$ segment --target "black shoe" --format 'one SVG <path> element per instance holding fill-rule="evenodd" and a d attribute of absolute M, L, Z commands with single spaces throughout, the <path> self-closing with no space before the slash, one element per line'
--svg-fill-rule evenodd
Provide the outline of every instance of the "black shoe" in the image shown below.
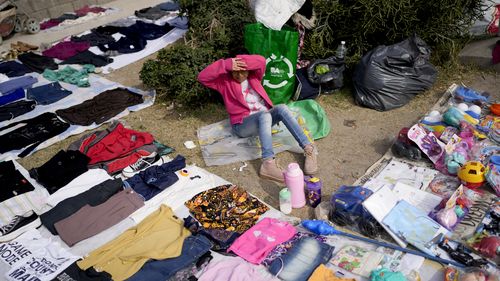
<path fill-rule="evenodd" d="M 23 233 L 30 229 L 35 228 L 41 225 L 40 217 L 34 212 L 29 212 L 31 213 L 24 214 L 28 216 L 15 216 L 9 224 L 0 227 L 0 242 L 8 241 L 14 239 Z"/>
<path fill-rule="evenodd" d="M 152 154 L 146 157 L 144 157 L 140 158 L 137 162 L 126 167 L 122 170 L 122 175 L 125 177 L 131 177 L 137 173 L 148 168 L 153 165 L 156 161 L 162 160 L 160 165 L 164 163 L 163 159 L 160 155 L 156 153 L 152 153 Z"/>

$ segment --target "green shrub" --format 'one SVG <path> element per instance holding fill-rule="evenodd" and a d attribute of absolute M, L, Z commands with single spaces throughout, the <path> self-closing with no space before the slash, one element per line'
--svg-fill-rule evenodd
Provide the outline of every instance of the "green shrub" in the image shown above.
<path fill-rule="evenodd" d="M 190 27 L 183 43 L 176 44 L 159 52 L 157 59 L 146 61 L 140 73 L 140 78 L 146 86 L 156 89 L 160 99 L 188 105 L 199 105 L 214 99 L 215 94 L 197 82 L 197 74 L 209 64 L 218 59 L 235 55 L 242 47 L 244 25 L 254 21 L 253 15 L 250 11 L 247 0 L 229 0 L 225 1 L 215 0 L 180 0 L 181 8 L 189 15 Z"/>
<path fill-rule="evenodd" d="M 415 33 L 416 33 L 434 49 L 433 62 L 440 64 L 453 59 L 461 47 L 469 26 L 481 13 L 481 0 L 440 0 L 436 1 L 428 0 L 365 0 L 349 1 L 313 0 L 314 5 L 318 20 L 316 28 L 306 36 L 304 55 L 309 58 L 323 58 L 333 55 L 338 44 L 343 40 L 347 41 L 349 59 L 348 63 L 353 64 L 357 63 L 363 54 L 379 45 L 389 45 L 400 41 Z"/>

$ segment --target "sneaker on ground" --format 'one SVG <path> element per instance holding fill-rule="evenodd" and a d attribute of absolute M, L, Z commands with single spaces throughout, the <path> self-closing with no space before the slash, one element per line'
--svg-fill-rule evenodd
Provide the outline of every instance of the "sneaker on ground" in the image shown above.
<path fill-rule="evenodd" d="M 29 230 L 37 227 L 41 225 L 41 221 L 38 215 L 32 211 L 21 216 L 17 215 L 6 225 L 0 227 L 0 242 L 8 241 L 14 239 L 23 233 Z"/>
<path fill-rule="evenodd" d="M 122 170 L 122 172 L 123 176 L 127 177 L 131 177 L 132 176 L 136 173 L 146 169 L 151 166 L 156 162 L 163 159 L 160 155 L 155 152 L 145 157 L 140 158 L 137 162 L 128 166 Z"/>

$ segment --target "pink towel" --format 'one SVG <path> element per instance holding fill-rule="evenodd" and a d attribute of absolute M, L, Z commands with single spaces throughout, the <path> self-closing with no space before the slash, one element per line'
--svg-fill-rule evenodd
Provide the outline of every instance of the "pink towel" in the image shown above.
<path fill-rule="evenodd" d="M 276 246 L 292 238 L 296 234 L 296 229 L 291 225 L 286 222 L 284 222 L 271 218 L 265 218 L 242 234 L 231 246 L 227 251 L 232 251 L 239 256 L 249 262 L 256 264 L 260 264 L 272 250 Z"/>

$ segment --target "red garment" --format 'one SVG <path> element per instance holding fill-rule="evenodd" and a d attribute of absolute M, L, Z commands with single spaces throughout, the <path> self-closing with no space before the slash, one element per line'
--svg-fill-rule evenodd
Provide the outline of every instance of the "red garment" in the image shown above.
<path fill-rule="evenodd" d="M 106 11 L 106 8 L 98 7 L 90 7 L 87 5 L 85 5 L 85 6 L 77 10 L 75 10 L 75 14 L 80 17 L 87 15 L 89 12 L 96 13 L 102 12 Z"/>
<path fill-rule="evenodd" d="M 226 109 L 230 117 L 231 124 L 235 124 L 242 123 L 243 118 L 247 117 L 251 113 L 248 105 L 243 96 L 240 83 L 233 79 L 231 74 L 232 68 L 232 59 L 220 59 L 207 67 L 198 74 L 198 81 L 207 87 L 216 90 L 222 95 Z M 258 93 L 264 100 L 268 108 L 273 107 L 272 102 L 261 84 L 265 72 L 266 64 L 265 58 L 259 55 L 238 55 L 237 58 L 240 58 L 246 63 L 249 74 L 247 80 L 252 89 Z"/>
<path fill-rule="evenodd" d="M 65 60 L 81 52 L 85 51 L 90 48 L 90 44 L 87 42 L 79 42 L 67 41 L 63 41 L 42 52 L 43 56 L 55 58 L 62 60 Z"/>
<path fill-rule="evenodd" d="M 115 128 L 110 131 L 95 132 L 84 138 L 78 145 L 78 150 L 86 155 L 90 158 L 89 166 L 95 165 L 99 163 L 105 163 L 104 168 L 111 174 L 122 169 L 127 166 L 136 162 L 140 157 L 150 155 L 152 150 L 148 149 L 148 145 L 153 145 L 154 138 L 151 134 L 144 132 L 140 132 L 125 128 L 119 122 Z"/>
<path fill-rule="evenodd" d="M 493 64 L 499 63 L 500 61 L 500 39 L 496 44 L 492 52 L 492 60 Z"/>

